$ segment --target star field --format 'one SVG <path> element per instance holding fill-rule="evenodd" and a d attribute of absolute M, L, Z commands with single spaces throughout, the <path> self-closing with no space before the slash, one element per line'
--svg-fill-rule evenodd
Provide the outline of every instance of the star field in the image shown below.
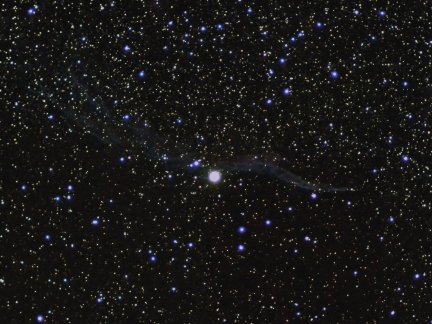
<path fill-rule="evenodd" d="M 1 21 L 0 74 L 0 155 L 0 322 L 8 323 L 287 323 L 319 322 L 326 323 L 432 323 L 432 186 L 431 163 L 432 81 L 432 3 L 428 0 L 404 1 L 211 1 L 197 2 L 157 0 L 84 2 L 58 0 L 0 4 Z"/>

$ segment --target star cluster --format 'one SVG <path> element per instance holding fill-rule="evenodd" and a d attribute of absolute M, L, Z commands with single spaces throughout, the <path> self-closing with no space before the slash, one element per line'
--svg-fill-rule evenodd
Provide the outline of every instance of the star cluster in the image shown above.
<path fill-rule="evenodd" d="M 431 321 L 432 227 L 431 130 L 432 13 L 430 1 L 347 2 L 343 1 L 163 1 L 57 1 L 1 3 L 0 98 L 2 103 L 0 139 L 1 164 L 0 195 L 0 317 L 4 323 L 191 323 L 213 322 L 240 323 L 322 322 L 326 323 L 423 322 Z M 275 167 L 316 186 L 316 190 L 277 180 Z M 257 160 L 270 167 L 263 173 L 244 167 Z M 350 188 L 337 191 L 322 188 Z"/>

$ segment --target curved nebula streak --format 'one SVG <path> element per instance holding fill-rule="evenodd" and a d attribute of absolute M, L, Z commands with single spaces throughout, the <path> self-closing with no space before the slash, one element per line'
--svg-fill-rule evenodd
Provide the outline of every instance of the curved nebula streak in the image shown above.
<path fill-rule="evenodd" d="M 83 110 L 76 111 L 68 105 L 61 104 L 54 94 L 46 88 L 39 92 L 58 107 L 62 107 L 60 110 L 66 120 L 74 124 L 84 132 L 99 140 L 102 144 L 114 145 L 122 147 L 132 144 L 133 147 L 139 147 L 139 152 L 144 154 L 145 158 L 152 161 L 163 161 L 168 168 L 185 169 L 194 159 L 195 154 L 185 145 L 177 143 L 173 145 L 167 137 L 160 134 L 146 125 L 138 126 L 131 123 L 125 123 L 123 127 L 131 133 L 126 137 L 119 134 L 123 130 L 113 122 L 110 110 L 99 96 L 92 97 L 87 89 L 72 73 L 70 94 L 75 90 L 86 98 L 87 103 L 92 103 L 93 116 Z M 325 184 L 315 184 L 307 181 L 290 171 L 275 164 L 273 160 L 281 158 L 276 154 L 270 154 L 272 157 L 271 161 L 259 159 L 255 156 L 250 155 L 233 161 L 218 161 L 213 163 L 213 167 L 233 173 L 240 172 L 247 172 L 270 177 L 283 183 L 290 184 L 303 189 L 313 191 L 323 191 L 332 192 L 351 191 L 355 189 L 343 187 L 335 187 Z"/>
<path fill-rule="evenodd" d="M 220 162 L 217 164 L 225 169 L 231 171 L 238 172 L 251 172 L 256 174 L 268 176 L 278 180 L 285 183 L 294 185 L 297 187 L 308 190 L 329 191 L 337 192 L 344 191 L 354 191 L 350 188 L 337 187 L 333 187 L 325 184 L 314 184 L 306 181 L 299 176 L 270 162 L 270 163 L 258 160 L 248 160 L 250 161 L 238 162 L 232 162 L 228 161 L 224 162 Z"/>

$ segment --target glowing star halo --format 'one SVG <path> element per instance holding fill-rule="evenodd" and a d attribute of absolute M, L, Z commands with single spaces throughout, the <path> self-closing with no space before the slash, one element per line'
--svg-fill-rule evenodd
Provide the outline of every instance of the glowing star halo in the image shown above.
<path fill-rule="evenodd" d="M 218 183 L 221 179 L 221 173 L 218 171 L 210 171 L 209 176 L 208 175 L 209 180 L 213 183 Z"/>

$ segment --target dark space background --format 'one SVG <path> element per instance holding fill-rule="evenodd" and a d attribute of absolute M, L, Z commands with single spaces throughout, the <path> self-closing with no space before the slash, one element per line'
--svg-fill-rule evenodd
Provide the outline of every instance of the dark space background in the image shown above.
<path fill-rule="evenodd" d="M 428 0 L 399 1 L 184 1 L 148 0 L 144 1 L 3 1 L 0 5 L 0 322 L 5 323 L 299 323 L 308 322 L 337 323 L 425 323 L 432 320 L 431 257 L 432 160 L 431 150 L 432 2 Z M 343 191 L 307 190 L 264 174 L 221 168 L 221 161 L 249 161 L 252 156 L 294 173 L 310 183 L 354 189 Z M 207 177 L 210 170 L 220 171 L 221 181 L 213 184 Z"/>

